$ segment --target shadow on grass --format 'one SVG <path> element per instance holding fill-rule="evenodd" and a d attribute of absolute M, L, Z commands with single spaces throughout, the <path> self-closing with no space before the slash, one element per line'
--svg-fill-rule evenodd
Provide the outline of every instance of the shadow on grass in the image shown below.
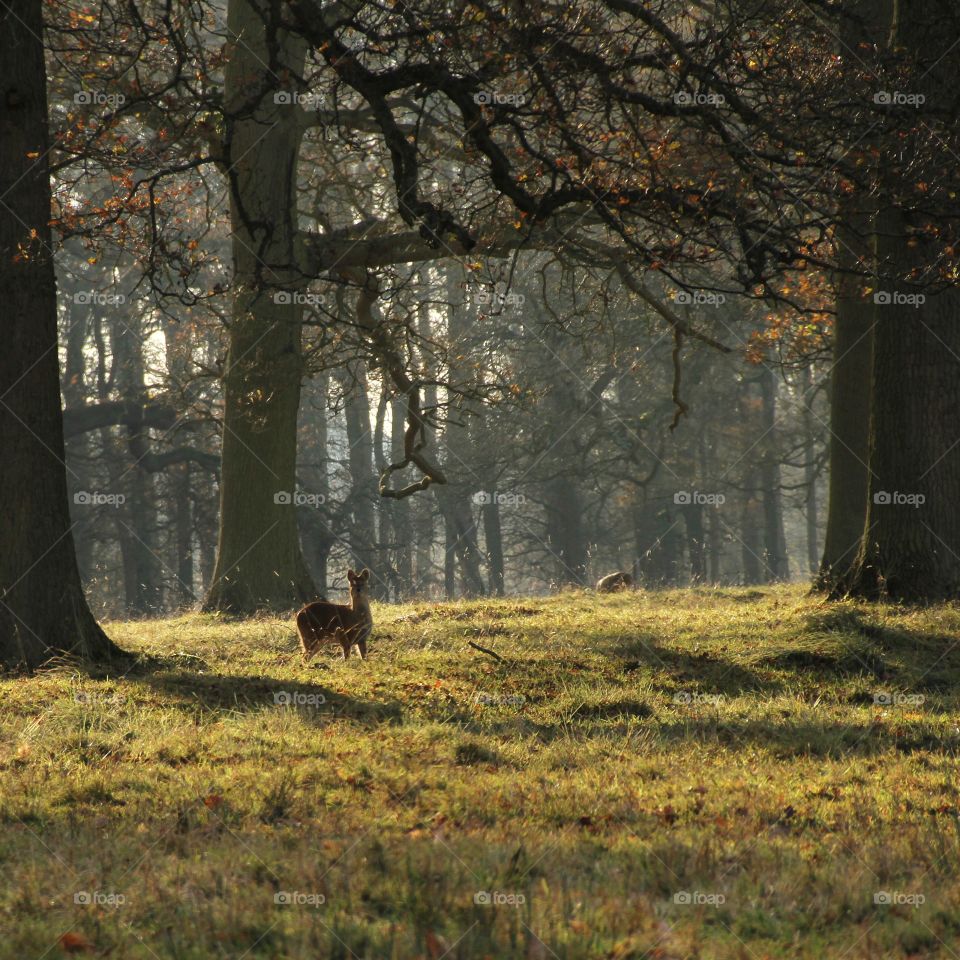
<path fill-rule="evenodd" d="M 626 674 L 647 668 L 658 676 L 668 679 L 673 683 L 657 685 L 664 689 L 688 686 L 705 693 L 735 696 L 745 692 L 775 692 L 781 689 L 781 682 L 736 662 L 718 657 L 707 651 L 692 652 L 664 646 L 658 643 L 651 633 L 633 638 L 626 643 L 608 644 L 602 652 L 621 663 L 622 672 Z"/>
<path fill-rule="evenodd" d="M 877 679 L 898 679 L 903 686 L 918 690 L 947 691 L 960 689 L 960 637 L 945 634 L 906 630 L 882 626 L 872 621 L 870 608 L 858 606 L 846 606 L 810 614 L 807 618 L 807 628 L 827 636 L 832 634 L 849 636 L 849 657 L 872 668 Z"/>
<path fill-rule="evenodd" d="M 255 711 L 270 707 L 301 708 L 305 718 L 313 718 L 321 724 L 333 719 L 345 718 L 372 725 L 400 723 L 403 717 L 403 704 L 399 701 L 375 701 L 353 697 L 321 684 L 258 676 L 198 673 L 194 670 L 184 670 L 178 659 L 152 658 L 142 660 L 126 677 L 146 683 L 164 696 L 186 705 L 196 705 L 208 710 L 226 712 Z"/>
<path fill-rule="evenodd" d="M 960 748 L 960 735 L 941 735 L 919 724 L 917 728 L 891 728 L 888 724 L 871 722 L 855 723 L 828 721 L 820 722 L 805 720 L 774 722 L 768 719 L 728 721 L 698 716 L 657 725 L 655 729 L 662 740 L 692 740 L 729 746 L 739 745 L 765 748 L 779 758 L 809 756 L 835 759 L 850 756 L 871 756 L 895 750 L 901 753 L 929 751 L 956 754 Z"/>

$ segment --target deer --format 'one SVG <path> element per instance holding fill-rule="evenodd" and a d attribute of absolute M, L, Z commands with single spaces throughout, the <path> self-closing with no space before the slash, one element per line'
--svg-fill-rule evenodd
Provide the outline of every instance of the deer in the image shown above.
<path fill-rule="evenodd" d="M 596 588 L 597 592 L 613 592 L 632 588 L 634 581 L 632 576 L 628 573 L 621 571 L 606 575 L 597 581 Z"/>
<path fill-rule="evenodd" d="M 369 599 L 369 587 L 370 571 L 365 568 L 359 574 L 348 568 L 347 577 L 350 588 L 351 604 L 335 604 L 322 599 L 306 605 L 296 615 L 297 628 L 305 662 L 309 660 L 326 641 L 339 643 L 343 651 L 343 660 L 348 659 L 353 646 L 357 645 L 361 661 L 366 658 L 366 641 L 371 632 L 373 624 Z"/>

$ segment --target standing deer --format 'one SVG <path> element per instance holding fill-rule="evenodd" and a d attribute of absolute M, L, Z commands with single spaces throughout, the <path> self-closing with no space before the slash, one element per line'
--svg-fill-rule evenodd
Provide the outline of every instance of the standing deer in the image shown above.
<path fill-rule="evenodd" d="M 336 604 L 321 600 L 313 602 L 303 607 L 296 616 L 296 624 L 305 661 L 309 661 L 324 642 L 336 641 L 342 647 L 344 660 L 348 659 L 352 645 L 357 645 L 361 660 L 366 658 L 366 640 L 370 634 L 373 624 L 369 600 L 369 585 L 370 571 L 365 569 L 358 573 L 349 568 L 347 575 L 350 587 L 351 605 Z"/>

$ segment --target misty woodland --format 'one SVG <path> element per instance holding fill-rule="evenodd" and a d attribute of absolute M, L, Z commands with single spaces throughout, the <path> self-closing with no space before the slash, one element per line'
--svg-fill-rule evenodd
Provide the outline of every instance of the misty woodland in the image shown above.
<path fill-rule="evenodd" d="M 0 0 L 0 960 L 84 956 L 163 960 L 762 960 L 960 957 L 960 5 L 942 0 Z"/>

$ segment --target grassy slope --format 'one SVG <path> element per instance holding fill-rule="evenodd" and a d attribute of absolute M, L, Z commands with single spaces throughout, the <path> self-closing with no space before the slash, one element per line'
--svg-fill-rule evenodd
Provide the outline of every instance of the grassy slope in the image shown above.
<path fill-rule="evenodd" d="M 158 657 L 121 680 L 82 677 L 65 668 L 36 678 L 0 680 L 0 957 L 61 956 L 57 939 L 66 932 L 117 958 L 533 958 L 957 956 L 960 917 L 957 756 L 960 609 L 943 607 L 920 611 L 817 604 L 795 588 L 518 599 L 379 608 L 369 661 L 301 663 L 290 621 L 228 623 L 202 616 L 110 626 L 121 645 Z M 924 698 L 878 707 L 877 691 Z M 467 646 L 470 638 L 508 658 L 503 665 Z M 478 891 L 496 891 L 500 905 L 473 902 Z M 81 890 L 100 897 L 99 905 L 73 902 Z M 301 903 L 274 903 L 281 892 L 296 894 Z M 275 703 L 295 693 L 303 707 Z M 900 902 L 874 903 L 882 891 Z"/>

